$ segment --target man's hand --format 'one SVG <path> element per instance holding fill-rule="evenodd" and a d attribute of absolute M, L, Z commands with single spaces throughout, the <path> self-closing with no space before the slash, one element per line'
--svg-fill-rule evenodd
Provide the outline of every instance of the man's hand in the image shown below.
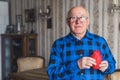
<path fill-rule="evenodd" d="M 100 65 L 100 66 L 99 70 L 103 72 L 108 68 L 108 62 L 106 61 L 102 61 Z"/>
<path fill-rule="evenodd" d="M 91 66 L 96 65 L 96 63 L 95 59 L 94 59 L 90 57 L 84 57 L 80 59 L 77 61 L 77 62 L 80 69 L 83 69 L 93 67 Z"/>

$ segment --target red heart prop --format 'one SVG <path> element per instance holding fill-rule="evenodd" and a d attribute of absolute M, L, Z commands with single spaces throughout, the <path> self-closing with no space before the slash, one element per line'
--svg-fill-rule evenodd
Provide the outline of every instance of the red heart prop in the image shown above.
<path fill-rule="evenodd" d="M 102 60 L 102 55 L 101 55 L 99 50 L 95 50 L 91 56 L 93 58 L 96 60 L 96 65 L 91 66 L 95 69 L 99 69 L 99 66 Z"/>

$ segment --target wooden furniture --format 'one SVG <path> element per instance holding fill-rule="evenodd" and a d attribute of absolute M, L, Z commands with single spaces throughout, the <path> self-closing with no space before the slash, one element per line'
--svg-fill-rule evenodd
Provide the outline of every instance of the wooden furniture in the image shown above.
<path fill-rule="evenodd" d="M 11 72 L 16 72 L 17 70 L 17 60 L 19 57 L 28 56 L 33 56 L 37 55 L 37 34 L 16 34 L 10 33 L 8 34 L 1 34 L 2 52 L 2 80 L 8 80 L 9 78 L 10 71 Z"/>
<path fill-rule="evenodd" d="M 39 69 L 35 69 L 27 71 L 19 72 L 11 73 L 10 76 L 10 80 L 49 80 L 49 79 L 46 72 L 45 68 L 37 68 Z"/>
<path fill-rule="evenodd" d="M 49 80 L 49 79 L 45 70 L 46 69 L 41 69 L 43 68 L 39 69 L 36 69 L 23 72 L 12 73 L 10 74 L 11 80 Z M 120 80 L 120 69 L 117 69 L 114 73 L 106 75 L 104 79 L 105 80 Z"/>

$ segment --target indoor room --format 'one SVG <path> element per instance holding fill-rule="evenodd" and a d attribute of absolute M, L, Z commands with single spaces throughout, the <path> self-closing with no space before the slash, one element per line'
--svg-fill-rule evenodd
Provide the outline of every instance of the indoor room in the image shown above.
<path fill-rule="evenodd" d="M 66 66 L 64 59 L 66 58 L 65 56 L 63 60 L 63 55 L 61 51 L 62 49 L 64 54 L 65 52 L 69 57 L 70 53 L 66 48 L 63 49 L 63 45 L 65 48 L 67 46 L 71 46 L 69 43 L 65 45 L 60 44 L 59 41 L 56 44 L 55 41 L 65 37 L 65 36 L 69 34 L 71 30 L 69 26 L 73 24 L 68 22 L 71 22 L 72 18 L 76 20 L 73 21 L 79 21 L 74 23 L 78 24 L 81 19 L 86 16 L 78 17 L 69 17 L 68 19 L 68 12 L 72 7 L 77 6 L 83 6 L 89 13 L 87 18 L 85 19 L 89 18 L 89 24 L 87 28 L 87 30 L 91 33 L 101 36 L 106 40 L 107 44 L 109 50 L 108 51 L 114 58 L 116 62 L 115 66 L 115 70 L 113 69 L 115 72 L 111 72 L 105 76 L 104 80 L 120 80 L 120 26 L 120 0 L 0 0 L 0 80 L 69 80 L 67 77 L 67 79 L 61 78 L 52 79 L 52 77 L 56 75 L 59 77 L 59 71 L 67 72 L 65 69 Z M 49 61 L 54 58 L 56 58 L 56 65 L 60 64 L 61 64 L 65 65 L 65 67 L 55 67 L 57 68 L 55 69 L 60 68 L 60 70 L 53 71 L 47 70 L 51 68 L 51 67 L 48 68 L 49 64 L 53 62 Z M 55 54 L 60 58 L 53 57 L 55 51 L 59 53 L 61 53 L 61 55 Z M 96 46 L 91 46 L 89 52 L 94 48 L 95 50 Z M 81 55 L 82 50 L 80 51 L 77 47 L 79 54 L 79 58 Z M 111 59 L 108 54 L 107 56 L 110 60 L 108 62 L 112 61 L 112 57 Z M 24 60 L 26 59 L 19 61 L 23 58 L 27 58 L 28 62 Z M 88 46 L 95 43 L 88 42 Z M 73 47 L 74 46 L 70 47 L 71 51 L 74 51 Z M 70 80 L 74 80 L 75 80 L 72 75 Z M 59 63 L 57 64 L 57 61 L 60 61 L 64 63 Z M 84 46 L 80 49 L 84 48 L 89 49 L 85 46 Z M 72 56 L 71 59 L 73 60 L 75 56 Z M 102 45 L 102 41 L 99 41 L 101 42 L 101 43 L 97 45 Z M 59 46 L 60 45 L 60 47 L 54 48 L 58 45 Z M 79 42 L 83 39 L 78 39 Z M 74 33 L 72 33 L 74 37 L 75 37 Z M 51 78 L 49 76 L 53 75 Z M 51 54 L 52 52 L 53 50 L 53 54 Z M 40 59 L 40 61 L 36 60 Z M 24 64 L 23 66 L 20 64 Z M 79 80 L 83 80 L 85 79 L 81 79 Z M 106 65 L 110 66 L 109 64 Z M 102 54 L 105 52 L 101 53 Z M 58 59 L 61 58 L 60 60 Z M 69 60 L 68 63 L 70 62 Z M 81 75 L 83 74 L 82 72 Z"/>

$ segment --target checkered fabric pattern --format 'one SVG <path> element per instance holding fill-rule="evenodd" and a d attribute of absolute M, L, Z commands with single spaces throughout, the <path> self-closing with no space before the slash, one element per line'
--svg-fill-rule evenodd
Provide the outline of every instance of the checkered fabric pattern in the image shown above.
<path fill-rule="evenodd" d="M 106 41 L 103 37 L 90 33 L 87 29 L 87 31 L 84 37 L 80 40 L 79 40 L 74 36 L 70 33 L 64 37 L 58 39 L 54 42 L 52 47 L 50 57 L 50 61 L 47 70 L 48 75 L 50 80 L 104 80 L 104 75 L 106 74 L 113 73 L 115 69 L 115 64 L 116 62 L 110 50 Z M 102 72 L 98 70 L 94 70 L 93 68 L 85 69 L 79 69 L 78 65 L 77 64 L 77 60 L 82 58 L 83 57 L 90 57 L 94 50 L 99 50 L 102 56 L 102 60 L 107 60 L 109 64 L 109 66 L 105 72 Z"/>

